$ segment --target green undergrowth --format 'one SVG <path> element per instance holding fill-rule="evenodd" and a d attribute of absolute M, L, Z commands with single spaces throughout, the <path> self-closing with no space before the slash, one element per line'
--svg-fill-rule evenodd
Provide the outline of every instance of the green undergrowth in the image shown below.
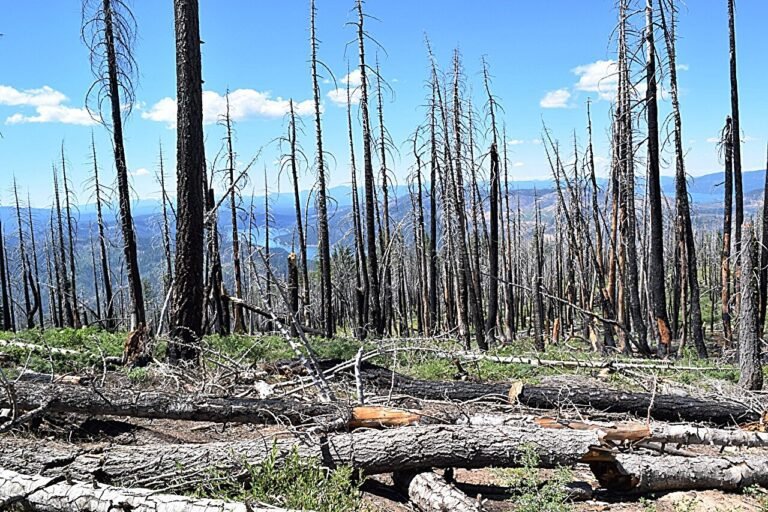
<path fill-rule="evenodd" d="M 418 379 L 435 380 L 466 379 L 488 381 L 521 380 L 530 384 L 539 384 L 548 377 L 567 375 L 598 377 L 607 381 L 610 386 L 625 389 L 633 389 L 638 383 L 623 372 L 614 372 L 607 375 L 600 368 L 551 366 L 487 361 L 466 362 L 437 357 L 434 351 L 452 352 L 463 348 L 459 343 L 434 340 L 405 341 L 398 346 L 397 354 L 390 352 L 369 360 Z M 103 356 L 121 356 L 126 333 L 111 333 L 92 328 L 79 329 L 66 329 L 30 330 L 17 333 L 0 333 L 0 339 L 11 340 L 46 347 L 76 350 L 77 354 L 55 354 L 45 350 L 33 351 L 23 347 L 0 346 L 0 363 L 11 375 L 21 367 L 40 372 L 81 373 L 91 368 L 101 371 Z M 203 340 L 203 359 L 216 366 L 216 361 L 251 366 L 294 358 L 294 353 L 283 337 L 275 335 L 206 336 Z M 487 354 L 502 356 L 519 356 L 562 361 L 604 361 L 603 357 L 593 352 L 586 343 L 576 341 L 548 346 L 546 351 L 537 355 L 530 339 L 522 338 L 512 343 L 494 347 Z M 717 366 L 718 369 L 702 371 L 678 370 L 671 372 L 637 369 L 648 376 L 656 373 L 662 378 L 688 385 L 698 385 L 712 380 L 734 383 L 738 380 L 738 371 L 731 365 L 717 364 L 712 360 L 699 360 L 694 351 L 689 348 L 674 362 L 678 366 L 702 367 Z M 345 360 L 353 358 L 360 347 L 360 341 L 350 338 L 325 339 L 313 337 L 309 341 L 319 358 Z M 366 352 L 379 348 L 390 349 L 396 345 L 390 341 L 380 343 L 370 340 L 363 343 Z M 154 345 L 154 356 L 162 361 L 165 353 L 166 342 L 159 338 Z M 139 371 L 129 371 L 128 377 L 139 384 L 147 379 L 146 373 Z M 610 360 L 636 362 L 641 360 L 616 353 Z M 425 350 L 411 350 L 415 346 Z"/>
<path fill-rule="evenodd" d="M 286 457 L 280 459 L 275 449 L 262 464 L 254 465 L 243 462 L 243 471 L 238 475 L 234 475 L 229 471 L 220 471 L 212 470 L 205 482 L 199 485 L 195 494 L 198 497 L 215 498 L 248 503 L 266 503 L 275 506 L 298 510 L 314 510 L 319 512 L 353 511 L 362 509 L 362 498 L 355 472 L 350 466 L 341 466 L 334 469 L 323 468 L 315 459 L 303 459 L 295 450 Z"/>
<path fill-rule="evenodd" d="M 9 368 L 12 375 L 21 368 L 39 372 L 52 372 L 58 374 L 79 373 L 94 366 L 102 367 L 102 357 L 121 356 L 125 337 L 125 333 L 110 333 L 93 328 L 82 329 L 49 329 L 42 331 L 35 329 L 22 331 L 17 333 L 0 332 L 0 339 L 40 346 L 41 350 L 31 350 L 27 347 L 11 346 L 0 346 L 0 363 Z M 56 353 L 45 348 L 56 348 L 77 351 L 74 353 Z"/>
<path fill-rule="evenodd" d="M 574 509 L 569 500 L 566 485 L 573 480 L 573 476 L 569 468 L 558 468 L 549 474 L 547 478 L 542 477 L 539 470 L 539 458 L 533 446 L 524 446 L 519 468 L 495 468 L 491 470 L 502 486 L 513 488 L 518 493 L 512 500 L 515 512 L 570 512 Z"/>

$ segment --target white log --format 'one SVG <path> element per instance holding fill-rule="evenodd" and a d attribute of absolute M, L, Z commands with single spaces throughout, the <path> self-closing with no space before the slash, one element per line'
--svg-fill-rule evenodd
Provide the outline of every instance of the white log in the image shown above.
<path fill-rule="evenodd" d="M 476 499 L 472 499 L 443 478 L 431 471 L 416 473 L 395 473 L 393 476 L 395 483 L 402 491 L 408 495 L 410 501 L 422 512 L 481 512 L 486 510 Z"/>
<path fill-rule="evenodd" d="M 0 469 L 0 510 L 11 510 L 50 512 L 113 512 L 117 510 L 128 510 L 135 512 L 289 512 L 285 509 L 256 504 L 248 504 L 212 499 L 201 499 L 184 496 L 158 493 L 147 489 L 121 488 L 97 484 L 71 483 L 58 479 L 27 475 L 7 470 Z"/>

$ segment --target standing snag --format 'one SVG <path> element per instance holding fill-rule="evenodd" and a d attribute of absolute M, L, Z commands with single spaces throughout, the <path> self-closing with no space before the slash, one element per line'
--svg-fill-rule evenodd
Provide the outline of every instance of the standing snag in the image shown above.
<path fill-rule="evenodd" d="M 761 362 L 761 348 L 762 344 L 758 327 L 759 306 L 758 297 L 758 271 L 755 264 L 757 253 L 754 231 L 751 223 L 748 222 L 744 224 L 742 232 L 744 237 L 741 249 L 741 274 L 740 278 L 741 308 L 739 319 L 739 364 L 741 373 L 739 383 L 742 388 L 750 390 L 761 390 L 763 383 L 763 376 Z"/>
<path fill-rule="evenodd" d="M 175 276 L 172 309 L 172 338 L 167 347 L 168 362 L 195 361 L 198 353 L 197 341 L 202 332 L 202 316 L 204 301 L 204 185 L 205 158 L 203 129 L 202 82 L 198 0 L 175 0 L 176 61 L 177 77 L 177 213 Z"/>

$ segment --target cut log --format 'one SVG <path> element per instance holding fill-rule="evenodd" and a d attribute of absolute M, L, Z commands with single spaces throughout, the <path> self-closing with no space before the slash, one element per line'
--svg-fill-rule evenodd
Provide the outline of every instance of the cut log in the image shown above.
<path fill-rule="evenodd" d="M 651 433 L 647 440 L 665 443 L 684 445 L 689 445 L 693 444 L 700 445 L 731 446 L 748 447 L 768 447 L 768 433 L 744 430 L 731 430 L 701 427 L 692 425 L 652 425 Z"/>
<path fill-rule="evenodd" d="M 517 395 L 517 401 L 521 404 L 532 408 L 553 409 L 564 407 L 588 407 L 600 411 L 614 413 L 627 413 L 663 421 L 705 422 L 720 425 L 735 425 L 743 422 L 760 420 L 760 413 L 742 404 L 725 400 L 710 400 L 685 396 L 631 392 L 599 388 L 531 386 L 525 385 Z M 363 363 L 361 374 L 366 386 L 379 389 L 381 393 L 390 389 L 396 393 L 423 399 L 467 401 L 482 399 L 508 402 L 511 384 L 507 383 L 486 383 L 462 381 L 445 381 L 439 382 L 414 379 L 370 363 Z"/>
<path fill-rule="evenodd" d="M 587 460 L 594 447 L 601 444 L 603 434 L 598 431 L 574 431 L 531 428 L 452 426 L 432 425 L 380 431 L 364 429 L 350 433 L 332 434 L 317 440 L 286 438 L 194 445 L 107 446 L 97 450 L 88 450 L 55 443 L 0 437 L 0 467 L 16 471 L 38 473 L 48 476 L 67 474 L 82 480 L 94 480 L 112 485 L 156 488 L 171 485 L 194 486 L 196 479 L 205 478 L 214 470 L 238 472 L 244 463 L 260 464 L 273 454 L 278 461 L 295 452 L 301 457 L 318 459 L 323 466 L 332 467 L 347 464 L 371 474 L 422 470 L 435 467 L 515 467 L 519 465 L 525 452 L 532 448 L 540 459 L 542 467 L 571 466 L 582 460 Z"/>
<path fill-rule="evenodd" d="M 157 391 L 135 391 L 123 389 L 96 388 L 62 384 L 42 384 L 31 382 L 15 382 L 14 387 L 17 408 L 24 410 L 35 410 L 43 406 L 48 413 L 79 413 L 93 415 L 104 415 L 201 421 L 268 424 L 281 423 L 296 425 L 327 422 L 343 418 L 342 424 L 350 428 L 365 427 L 403 426 L 418 423 L 420 416 L 409 411 L 382 407 L 350 407 L 343 404 L 321 404 L 282 399 L 254 399 L 171 394 Z M 0 407 L 7 407 L 9 403 L 6 394 L 0 394 Z"/>
<path fill-rule="evenodd" d="M 589 465 L 602 487 L 613 491 L 642 493 L 687 490 L 704 490 L 708 489 L 729 490 L 743 489 L 753 485 L 768 486 L 768 456 L 744 457 L 718 457 L 704 456 L 690 457 L 668 456 L 654 456 L 634 454 L 616 454 L 614 462 L 594 462 Z"/>
<path fill-rule="evenodd" d="M 601 430 L 604 434 L 604 439 L 608 441 L 647 442 L 681 445 L 703 445 L 745 447 L 768 447 L 768 433 L 738 429 L 722 429 L 691 425 L 673 425 L 657 423 L 650 425 L 638 422 L 602 422 L 580 421 L 542 417 L 537 418 L 515 415 L 481 413 L 459 418 L 456 424 L 475 425 L 500 425 L 520 427 L 534 425 L 543 428 L 577 430 Z"/>
<path fill-rule="evenodd" d="M 115 511 L 150 512 L 289 512 L 285 509 L 226 501 L 214 499 L 202 499 L 176 495 L 162 494 L 146 489 L 132 489 L 81 483 L 67 483 L 64 478 L 51 478 L 27 475 L 0 469 L 0 510 L 9 510 L 52 512 L 111 512 Z"/>
<path fill-rule="evenodd" d="M 396 485 L 421 512 L 481 512 L 486 510 L 476 499 L 472 499 L 440 476 L 431 471 L 414 473 L 394 472 L 393 479 Z"/>

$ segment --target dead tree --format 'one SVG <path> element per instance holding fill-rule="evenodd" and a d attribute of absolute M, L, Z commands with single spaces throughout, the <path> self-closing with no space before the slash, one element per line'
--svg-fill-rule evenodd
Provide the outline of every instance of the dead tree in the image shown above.
<path fill-rule="evenodd" d="M 500 162 L 497 145 L 498 141 L 496 124 L 495 99 L 490 90 L 490 82 L 487 64 L 484 62 L 483 72 L 486 91 L 488 98 L 488 109 L 491 122 L 492 142 L 490 152 L 490 188 L 489 203 L 490 225 L 488 257 L 489 261 L 489 270 L 488 315 L 486 319 L 486 336 L 492 338 L 495 334 L 498 310 L 499 249 L 499 222 L 500 214 L 499 210 L 500 196 Z M 480 272 L 479 267 L 476 272 Z"/>
<path fill-rule="evenodd" d="M 297 235 L 298 239 L 303 290 L 302 291 L 302 303 L 304 311 L 308 308 L 310 303 L 310 287 L 308 270 L 306 233 L 304 233 L 298 177 L 298 165 L 297 161 L 298 151 L 298 146 L 296 132 L 296 120 L 293 99 L 289 100 L 290 118 L 288 139 L 290 147 L 289 162 L 293 187 Z"/>
<path fill-rule="evenodd" d="M 135 100 L 135 82 L 139 73 L 133 53 L 136 36 L 136 21 L 124 0 L 83 0 L 82 37 L 90 52 L 91 66 L 95 81 L 88 93 L 90 114 L 102 123 L 112 134 L 114 157 L 117 176 L 117 187 L 124 256 L 132 306 L 130 328 L 134 329 L 146 324 L 145 306 L 137 253 L 136 238 L 131 211 L 131 201 L 123 134 L 123 117 L 129 115 Z M 109 122 L 103 114 L 102 106 L 109 101 Z"/>
<path fill-rule="evenodd" d="M 33 309 L 31 299 L 32 295 L 30 291 L 31 285 L 30 281 L 31 275 L 28 266 L 28 261 L 25 241 L 27 237 L 24 231 L 21 218 L 20 207 L 17 184 L 15 176 L 13 177 L 13 190 L 15 201 L 15 209 L 17 224 L 17 235 L 22 276 L 22 289 L 24 301 L 24 306 L 25 324 L 27 329 L 34 328 L 35 311 Z"/>
<path fill-rule="evenodd" d="M 731 114 L 732 118 L 733 170 L 735 210 L 734 214 L 735 230 L 735 243 L 734 247 L 736 258 L 734 279 L 738 288 L 740 281 L 740 260 L 741 252 L 740 248 L 742 235 L 742 225 L 744 221 L 744 208 L 741 151 L 741 139 L 738 92 L 736 43 L 735 28 L 735 0 L 728 0 L 729 57 L 730 86 Z M 739 302 L 741 295 L 737 288 L 735 309 L 738 315 L 740 308 Z"/>
<path fill-rule="evenodd" d="M 366 254 L 363 238 L 363 230 L 360 209 L 357 180 L 357 170 L 355 154 L 352 121 L 352 94 L 350 80 L 347 80 L 347 120 L 350 155 L 350 163 L 353 225 L 355 244 L 356 269 L 355 294 L 357 321 L 356 337 L 363 340 L 367 330 L 369 302 L 369 279 Z"/>
<path fill-rule="evenodd" d="M 759 331 L 762 335 L 764 329 L 766 314 L 766 307 L 768 300 L 768 164 L 767 162 L 765 177 L 762 214 L 762 227 L 761 240 L 759 254 L 759 274 L 760 278 L 759 301 L 759 318 L 758 323 Z"/>
<path fill-rule="evenodd" d="M 638 269 L 638 258 L 636 226 L 634 172 L 634 156 L 631 89 L 629 64 L 630 55 L 627 40 L 629 5 L 627 0 L 622 0 L 620 4 L 619 39 L 619 59 L 618 64 L 619 86 L 616 110 L 616 119 L 614 127 L 618 136 L 616 140 L 617 161 L 621 186 L 619 211 L 620 215 L 620 230 L 623 240 L 620 248 L 623 252 L 624 265 L 621 271 L 623 285 L 627 292 L 634 340 L 640 353 L 646 354 L 650 352 L 647 342 L 647 330 L 640 300 L 640 283 Z"/>
<path fill-rule="evenodd" d="M 358 18 L 356 23 L 359 52 L 359 66 L 361 83 L 360 88 L 360 102 L 363 138 L 363 155 L 364 163 L 363 167 L 365 202 L 366 237 L 369 283 L 369 293 L 371 322 L 377 335 L 382 335 L 384 331 L 384 323 L 381 304 L 379 274 L 379 261 L 376 248 L 375 181 L 372 160 L 372 130 L 370 124 L 368 83 L 367 76 L 368 68 L 365 61 L 365 41 L 366 33 L 364 27 L 365 16 L 363 9 L 362 0 L 357 0 L 356 7 Z"/>
<path fill-rule="evenodd" d="M 10 331 L 12 328 L 12 305 L 9 296 L 9 284 L 7 278 L 5 251 L 5 236 L 1 220 L 0 223 L 0 295 L 2 310 L 1 322 L 0 325 L 3 331 Z"/>
<path fill-rule="evenodd" d="M 69 268 L 63 271 L 69 271 L 69 280 L 71 288 L 71 300 L 75 327 L 79 328 L 82 324 L 80 316 L 77 289 L 76 268 L 74 247 L 77 234 L 76 230 L 73 226 L 73 217 L 71 204 L 72 192 L 70 188 L 64 151 L 64 145 L 62 141 L 61 152 L 62 180 L 64 196 L 64 212 L 67 225 L 67 230 L 68 234 L 67 239 L 68 256 Z"/>
<path fill-rule="evenodd" d="M 731 117 L 727 115 L 725 126 L 721 134 L 721 144 L 724 149 L 725 162 L 724 171 L 724 195 L 722 245 L 720 262 L 721 270 L 721 278 L 720 282 L 721 292 L 721 314 L 723 329 L 723 335 L 728 343 L 732 343 L 731 310 L 731 279 L 730 275 L 731 255 L 731 240 L 733 188 L 733 153 L 732 122 Z"/>
<path fill-rule="evenodd" d="M 165 260 L 164 283 L 164 290 L 163 297 L 167 296 L 172 286 L 173 278 L 173 256 L 171 244 L 171 234 L 169 213 L 168 212 L 171 202 L 168 196 L 165 181 L 166 178 L 164 164 L 164 159 L 162 147 L 162 143 L 159 144 L 159 167 L 157 177 L 161 189 L 162 201 L 162 231 L 163 249 Z M 160 318 L 160 323 L 164 320 Z"/>
<path fill-rule="evenodd" d="M 700 301 L 697 258 L 687 190 L 682 137 L 682 123 L 680 111 L 678 90 L 675 45 L 676 6 L 673 0 L 669 5 L 669 22 L 668 24 L 664 7 L 660 8 L 661 19 L 666 45 L 669 69 L 670 95 L 672 102 L 676 175 L 675 179 L 677 220 L 681 234 L 681 239 L 685 247 L 686 266 L 691 314 L 691 330 L 694 343 L 699 357 L 707 358 L 707 350 L 704 343 Z"/>
<path fill-rule="evenodd" d="M 38 322 L 40 329 L 45 329 L 44 316 L 44 306 L 42 298 L 41 286 L 36 238 L 35 231 L 35 224 L 33 219 L 30 194 L 28 190 L 27 195 L 27 218 L 29 230 L 32 256 L 31 259 L 31 271 L 33 272 L 32 283 L 32 290 L 36 297 L 37 303 Z"/>
<path fill-rule="evenodd" d="M 67 258 L 64 239 L 64 233 L 60 195 L 60 191 L 58 183 L 58 174 L 54 165 L 53 172 L 56 225 L 56 242 L 58 245 L 58 261 L 56 267 L 57 279 L 60 284 L 58 288 L 61 298 L 63 304 L 64 318 L 68 327 L 74 328 L 76 324 L 74 313 L 75 305 L 73 298 L 71 286 L 67 272 Z"/>
<path fill-rule="evenodd" d="M 103 188 L 100 179 L 95 143 L 92 133 L 91 149 L 92 151 L 93 175 L 93 183 L 97 214 L 98 243 L 99 247 L 102 282 L 104 289 L 105 311 L 104 325 L 106 329 L 110 331 L 114 330 L 116 326 L 116 322 L 111 274 L 107 249 L 107 238 L 103 214 L 103 206 L 105 201 Z"/>
<path fill-rule="evenodd" d="M 387 141 L 388 136 L 384 125 L 383 110 L 383 86 L 377 55 L 375 71 L 377 100 L 377 111 L 379 127 L 379 136 L 378 145 L 380 162 L 381 198 L 382 215 L 380 219 L 380 230 L 379 234 L 380 244 L 380 252 L 382 256 L 383 276 L 382 288 L 383 310 L 383 319 L 389 330 L 393 319 L 393 307 L 391 249 L 390 216 L 389 210 L 390 206 L 387 161 Z"/>
<path fill-rule="evenodd" d="M 318 230 L 321 278 L 321 306 L 325 337 L 331 338 L 335 333 L 335 324 L 331 277 L 330 239 L 328 222 L 326 172 L 322 136 L 320 93 L 318 82 L 317 57 L 318 40 L 316 36 L 315 25 L 316 10 L 314 0 L 310 2 L 310 34 L 311 56 L 311 70 L 313 89 L 316 139 L 317 194 Z"/>
<path fill-rule="evenodd" d="M 664 254 L 663 214 L 660 179 L 660 155 L 657 96 L 656 57 L 654 30 L 654 14 L 653 0 L 646 0 L 646 25 L 645 29 L 646 61 L 646 94 L 645 101 L 648 135 L 648 171 L 647 184 L 650 213 L 650 230 L 648 276 L 651 308 L 659 336 L 659 351 L 662 356 L 669 355 L 672 338 L 667 313 L 666 298 Z"/>
<path fill-rule="evenodd" d="M 177 216 L 175 274 L 172 314 L 172 338 L 168 345 L 167 354 L 169 362 L 196 361 L 198 352 L 197 341 L 202 332 L 202 322 L 204 283 L 203 261 L 204 253 L 204 179 L 205 161 L 203 127 L 202 82 L 198 0 L 174 0 L 175 14 L 177 85 Z"/>
<path fill-rule="evenodd" d="M 758 277 L 759 273 L 755 265 L 757 253 L 754 233 L 751 223 L 745 223 L 744 228 L 745 237 L 742 244 L 741 265 L 741 291 L 742 297 L 739 318 L 739 360 L 740 372 L 739 386 L 748 390 L 761 390 L 763 383 L 763 376 L 761 362 L 761 341 L 758 326 L 759 307 L 758 296 Z"/>
<path fill-rule="evenodd" d="M 237 210 L 238 206 L 238 189 L 235 177 L 235 167 L 236 157 L 233 147 L 233 130 L 230 112 L 229 92 L 226 96 L 226 110 L 222 122 L 226 131 L 225 139 L 227 160 L 226 177 L 228 189 L 230 211 L 232 255 L 234 296 L 239 299 L 243 298 L 242 274 Z M 244 313 L 243 308 L 235 302 L 232 307 L 233 321 L 233 332 L 238 334 L 245 333 Z"/>

